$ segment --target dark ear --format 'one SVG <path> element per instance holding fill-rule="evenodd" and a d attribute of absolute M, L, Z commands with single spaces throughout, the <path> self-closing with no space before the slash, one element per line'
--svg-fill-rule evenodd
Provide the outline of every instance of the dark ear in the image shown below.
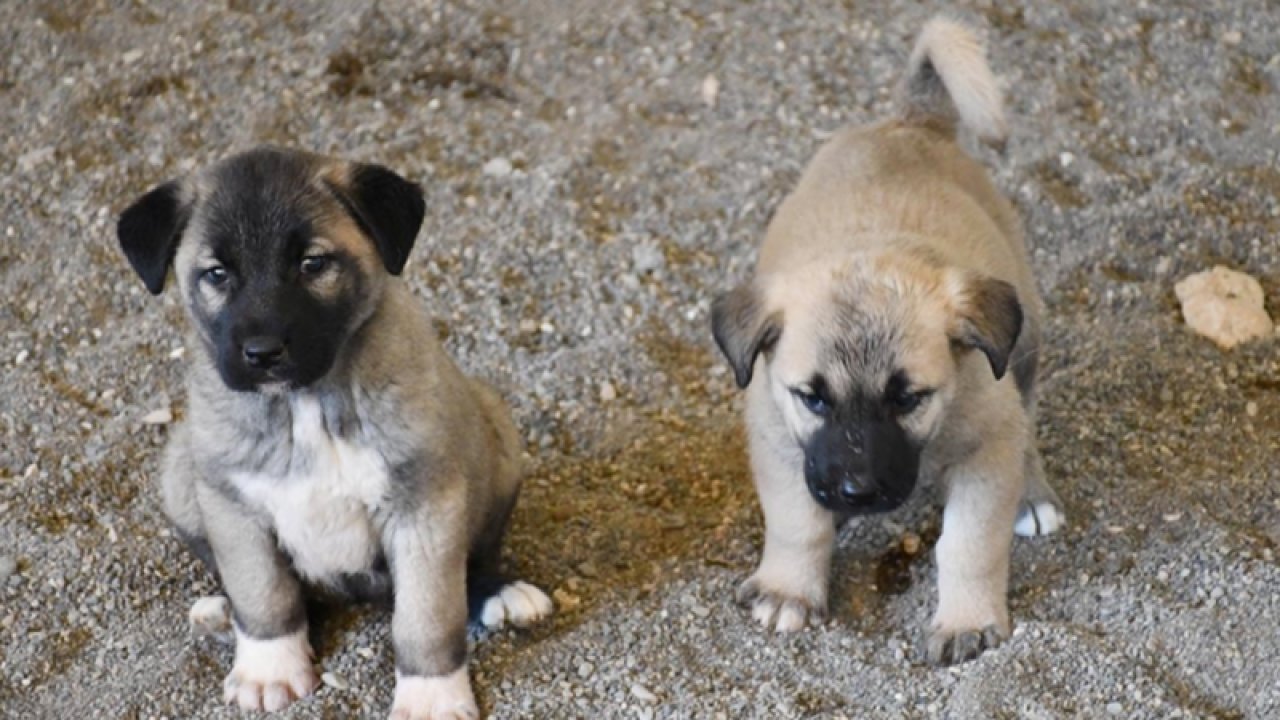
<path fill-rule="evenodd" d="M 180 238 L 190 217 L 190 206 L 182 200 L 180 187 L 177 181 L 171 181 L 149 191 L 127 208 L 121 215 L 117 225 L 117 236 L 126 258 L 152 294 L 157 295 L 161 293 Z"/>
<path fill-rule="evenodd" d="M 974 275 L 968 282 L 959 303 L 959 315 L 952 334 L 952 340 L 965 347 L 980 350 L 987 356 L 995 378 L 999 381 L 1004 375 L 1022 327 L 1023 313 L 1015 288 L 1007 282 L 993 278 Z"/>
<path fill-rule="evenodd" d="M 424 218 L 425 204 L 421 187 L 407 180 L 385 167 L 374 164 L 357 164 L 352 166 L 344 186 L 330 182 L 330 186 L 361 229 L 373 240 L 387 270 L 393 275 L 399 275 L 405 266 Z"/>
<path fill-rule="evenodd" d="M 745 389 L 751 381 L 755 362 L 759 354 L 772 348 L 780 336 L 782 319 L 780 312 L 765 316 L 763 302 L 758 288 L 754 283 L 748 282 L 716 298 L 712 305 L 712 329 L 716 342 L 733 369 L 737 385 Z"/>

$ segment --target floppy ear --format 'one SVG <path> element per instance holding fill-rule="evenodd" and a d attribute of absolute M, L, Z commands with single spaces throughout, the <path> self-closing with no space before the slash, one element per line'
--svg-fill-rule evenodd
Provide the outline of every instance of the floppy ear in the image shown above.
<path fill-rule="evenodd" d="M 987 357 L 995 378 L 1000 380 L 1007 370 L 1010 358 L 1021 331 L 1023 314 L 1015 287 L 1004 281 L 975 274 L 968 278 L 959 300 L 956 320 L 951 333 L 952 340 L 965 348 L 981 350 Z"/>
<path fill-rule="evenodd" d="M 127 208 L 121 215 L 117 225 L 118 240 L 129 263 L 153 295 L 161 294 L 180 239 L 190 217 L 190 205 L 182 199 L 181 187 L 177 181 L 170 181 L 149 191 Z"/>
<path fill-rule="evenodd" d="M 751 381 L 755 362 L 760 353 L 770 350 L 780 337 L 782 320 L 781 313 L 776 312 L 766 316 L 760 291 L 755 283 L 748 282 L 716 298 L 712 305 L 712 330 L 717 344 L 733 369 L 737 385 L 745 389 Z"/>
<path fill-rule="evenodd" d="M 345 184 L 327 181 L 347 211 L 361 228 L 373 241 L 388 272 L 398 276 L 403 270 L 425 215 L 425 203 L 420 186 L 405 179 L 389 169 L 375 164 L 354 164 L 350 169 Z"/>

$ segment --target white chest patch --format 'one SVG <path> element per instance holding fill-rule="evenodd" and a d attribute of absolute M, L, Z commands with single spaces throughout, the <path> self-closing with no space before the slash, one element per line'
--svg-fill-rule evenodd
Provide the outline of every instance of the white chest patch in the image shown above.
<path fill-rule="evenodd" d="M 296 570 L 306 578 L 318 581 L 343 573 L 354 573 L 370 570 L 378 554 L 379 534 L 372 517 L 373 510 L 383 502 L 389 487 L 387 467 L 379 453 L 332 436 L 326 428 L 320 403 L 312 397 L 291 398 L 293 414 L 292 438 L 294 458 L 308 458 L 282 476 L 248 473 L 233 473 L 231 480 L 247 502 L 270 516 L 279 542 L 291 556 Z"/>

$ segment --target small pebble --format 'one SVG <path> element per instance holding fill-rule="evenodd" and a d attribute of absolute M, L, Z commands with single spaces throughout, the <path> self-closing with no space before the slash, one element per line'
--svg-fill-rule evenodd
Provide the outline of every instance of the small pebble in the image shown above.
<path fill-rule="evenodd" d="M 159 408 L 148 413 L 141 418 L 142 423 L 148 425 L 163 425 L 171 423 L 173 419 L 172 411 L 168 408 Z"/>
<path fill-rule="evenodd" d="M 571 611 L 577 608 L 581 601 L 579 597 L 561 588 L 556 588 L 552 594 L 557 608 L 565 612 Z"/>
<path fill-rule="evenodd" d="M 577 669 L 577 674 L 581 679 L 585 679 L 589 677 L 593 674 L 595 668 L 590 662 L 582 662 Z"/>
<path fill-rule="evenodd" d="M 921 545 L 921 540 L 919 536 L 914 533 L 906 533 L 901 540 L 901 546 L 904 553 L 908 555 L 914 555 L 919 552 Z"/>
<path fill-rule="evenodd" d="M 1275 332 L 1273 324 L 1264 307 L 1264 292 L 1257 279 L 1222 266 L 1216 266 L 1211 270 L 1193 274 L 1175 284 L 1175 291 L 1187 324 L 1194 331 L 1209 338 L 1224 350 L 1230 350 L 1238 344 L 1270 336 Z"/>
<path fill-rule="evenodd" d="M 9 577 L 13 575 L 17 570 L 17 563 L 16 559 L 10 556 L 0 556 L 0 585 L 6 583 Z"/>
<path fill-rule="evenodd" d="M 700 88 L 701 98 L 704 104 L 710 108 L 715 108 L 717 104 L 720 84 L 715 75 L 707 75 L 703 80 Z"/>
<path fill-rule="evenodd" d="M 632 262 L 634 271 L 639 274 L 643 274 L 655 271 L 662 268 L 665 264 L 665 257 L 656 243 L 650 242 L 643 242 L 632 246 Z"/>
<path fill-rule="evenodd" d="M 654 704 L 658 702 L 658 697 L 645 686 L 638 684 L 633 684 L 630 689 L 631 695 L 640 701 L 649 704 Z"/>
<path fill-rule="evenodd" d="M 320 678 L 324 684 L 337 690 L 347 690 L 349 686 L 348 682 L 341 676 L 332 672 L 324 672 Z"/>
<path fill-rule="evenodd" d="M 491 177 L 500 178 L 507 177 L 512 173 L 513 167 L 511 162 L 506 157 L 495 157 L 487 162 L 483 167 L 482 172 L 486 175 Z"/>
<path fill-rule="evenodd" d="M 1106 704 L 1106 710 L 1108 714 L 1115 715 L 1119 715 L 1123 713 L 1123 707 L 1120 703 L 1116 702 Z"/>
<path fill-rule="evenodd" d="M 611 402 L 617 398 L 617 392 L 615 387 L 610 381 L 605 381 L 600 385 L 599 394 L 601 402 Z"/>

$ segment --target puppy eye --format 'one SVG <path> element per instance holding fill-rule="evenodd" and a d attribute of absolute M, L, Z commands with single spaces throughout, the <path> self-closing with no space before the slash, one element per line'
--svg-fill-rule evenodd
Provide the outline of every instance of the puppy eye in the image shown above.
<path fill-rule="evenodd" d="M 225 268 L 221 266 L 215 266 L 205 269 L 201 274 L 201 279 L 205 282 L 215 287 L 222 286 L 227 280 L 229 276 Z"/>
<path fill-rule="evenodd" d="M 821 396 L 811 390 L 801 389 L 794 389 L 793 392 L 807 410 L 816 415 L 821 416 L 826 415 L 829 410 L 829 405 Z"/>
<path fill-rule="evenodd" d="M 918 408 L 921 404 L 933 391 L 925 390 L 911 391 L 901 390 L 890 394 L 888 399 L 894 410 L 900 414 L 906 414 L 911 412 Z"/>
<path fill-rule="evenodd" d="M 300 270 L 304 275 L 315 275 L 323 272 L 330 267 L 333 257 L 326 255 L 305 256 L 301 261 Z"/>

